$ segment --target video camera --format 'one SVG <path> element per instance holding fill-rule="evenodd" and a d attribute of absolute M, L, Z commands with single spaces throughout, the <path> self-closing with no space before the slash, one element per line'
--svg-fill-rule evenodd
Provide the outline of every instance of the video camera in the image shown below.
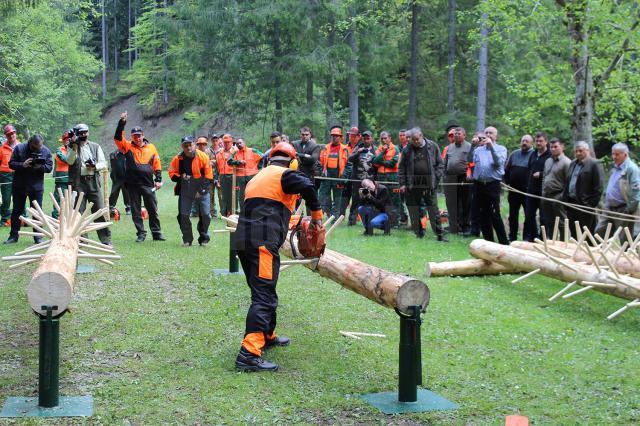
<path fill-rule="evenodd" d="M 367 188 L 360 188 L 359 191 L 360 196 L 364 198 L 369 196 L 370 194 L 371 196 L 371 191 Z"/>
<path fill-rule="evenodd" d="M 32 160 L 32 164 L 37 165 L 43 165 L 45 164 L 45 160 L 42 154 L 43 153 L 36 152 L 32 152 L 31 154 L 30 152 L 30 157 Z"/>
<path fill-rule="evenodd" d="M 85 166 L 90 167 L 94 167 L 95 169 L 96 164 L 95 160 L 93 158 L 89 158 L 89 159 L 85 161 Z"/>

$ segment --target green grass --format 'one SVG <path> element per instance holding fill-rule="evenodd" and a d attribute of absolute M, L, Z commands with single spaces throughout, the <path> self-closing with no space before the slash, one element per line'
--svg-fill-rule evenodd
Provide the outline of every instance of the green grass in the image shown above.
<path fill-rule="evenodd" d="M 61 325 L 61 395 L 93 395 L 96 414 L 85 423 L 114 424 L 327 423 L 350 424 L 503 424 L 505 415 L 520 413 L 538 424 L 629 424 L 640 421 L 640 405 L 637 394 L 640 383 L 640 320 L 635 310 L 610 323 L 604 318 L 625 302 L 599 293 L 589 293 L 558 303 L 546 301 L 562 284 L 544 277 L 534 277 L 518 285 L 510 285 L 512 277 L 436 278 L 426 280 L 433 295 L 422 326 L 424 386 L 461 405 L 460 410 L 397 416 L 384 416 L 358 398 L 359 394 L 397 389 L 398 355 L 398 320 L 396 314 L 301 267 L 283 272 L 279 284 L 278 332 L 293 338 L 291 347 L 269 350 L 267 357 L 282 366 L 276 374 L 236 373 L 233 366 L 243 333 L 250 294 L 242 276 L 216 277 L 211 269 L 227 267 L 228 236 L 215 235 L 209 248 L 182 248 L 175 216 L 177 201 L 168 187 L 160 191 L 161 220 L 168 242 L 135 244 L 134 228 L 128 215 L 113 227 L 113 242 L 123 258 L 113 269 L 99 264 L 96 275 L 78 275 L 72 312 L 64 315 Z M 37 321 L 26 303 L 25 288 L 34 266 L 16 272 L 4 270 L 0 288 L 0 403 L 8 396 L 35 395 L 37 390 Z M 360 228 L 340 227 L 330 240 L 330 248 L 387 269 L 423 278 L 426 260 L 466 259 L 468 239 L 453 237 L 449 245 L 437 244 L 431 234 L 419 241 L 408 232 L 396 231 L 389 237 L 362 238 Z M 387 338 L 350 339 L 340 336 L 339 330 L 385 333 Z M 0 246 L 0 254 L 7 255 L 30 244 L 24 237 L 17 246 Z M 51 423 L 28 419 L 20 424 Z M 0 238 L 4 240 L 9 232 L 3 227 Z M 61 420 L 59 424 L 75 424 L 79 421 Z"/>

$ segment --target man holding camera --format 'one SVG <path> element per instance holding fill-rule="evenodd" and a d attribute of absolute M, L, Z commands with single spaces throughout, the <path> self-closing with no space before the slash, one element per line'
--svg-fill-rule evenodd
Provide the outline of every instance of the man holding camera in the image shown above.
<path fill-rule="evenodd" d="M 394 207 L 392 204 L 388 188 L 385 186 L 369 179 L 365 179 L 360 183 L 359 194 L 359 201 L 360 205 L 357 210 L 362 220 L 365 230 L 363 235 L 373 235 L 373 228 L 383 229 L 385 235 L 389 235 Z"/>
<path fill-rule="evenodd" d="M 351 226 L 355 225 L 357 216 L 356 213 L 360 203 L 359 191 L 360 187 L 360 181 L 372 177 L 374 170 L 372 161 L 375 156 L 375 148 L 373 145 L 373 137 L 372 132 L 368 130 L 362 133 L 362 139 L 353 149 L 348 161 L 353 164 L 352 169 L 352 178 L 360 180 L 348 183 L 351 187 L 351 205 L 348 220 L 348 225 Z M 343 198 L 343 207 L 348 202 L 348 198 Z"/>
<path fill-rule="evenodd" d="M 147 238 L 142 217 L 142 200 L 149 216 L 149 223 L 154 241 L 166 241 L 166 237 L 162 236 L 155 191 L 162 187 L 162 172 L 160 158 L 155 146 L 145 139 L 142 128 L 136 126 L 131 129 L 132 141 L 127 140 L 124 136 L 124 130 L 128 115 L 125 111 L 120 117 L 114 136 L 116 147 L 125 155 L 126 169 L 125 179 L 130 198 L 132 218 L 136 228 L 137 236 L 136 242 L 141 243 Z"/>
<path fill-rule="evenodd" d="M 37 201 L 40 206 L 42 203 L 44 184 L 44 174 L 52 172 L 53 164 L 51 152 L 44 144 L 44 138 L 37 134 L 30 138 L 28 142 L 19 144 L 14 149 L 8 166 L 14 171 L 12 194 L 13 202 L 13 208 L 11 216 L 11 231 L 5 244 L 17 243 L 21 224 L 20 217 L 24 212 L 26 199 L 29 198 L 30 203 Z M 37 243 L 42 242 L 42 237 L 35 236 L 33 240 Z"/>
<path fill-rule="evenodd" d="M 89 132 L 89 127 L 82 123 L 73 128 L 73 134 L 69 142 L 69 147 L 67 157 L 69 183 L 76 192 L 83 192 L 84 196 L 81 203 L 79 211 L 83 213 L 88 202 L 93 203 L 91 209 L 93 214 L 104 207 L 104 201 L 102 189 L 103 183 L 101 179 L 100 171 L 107 169 L 106 159 L 102 148 L 96 143 L 88 140 Z M 98 237 L 103 244 L 111 245 L 111 232 L 109 228 L 104 228 L 97 231 Z M 105 222 L 104 216 L 99 216 L 95 222 Z"/>

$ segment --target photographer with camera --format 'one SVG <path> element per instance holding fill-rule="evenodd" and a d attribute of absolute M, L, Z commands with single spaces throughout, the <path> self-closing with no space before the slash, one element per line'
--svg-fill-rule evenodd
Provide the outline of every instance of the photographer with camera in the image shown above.
<path fill-rule="evenodd" d="M 42 205 L 44 185 L 44 174 L 52 172 L 53 164 L 51 151 L 44 144 L 44 140 L 41 135 L 37 134 L 30 138 L 28 142 L 19 144 L 15 147 L 8 165 L 14 172 L 12 193 L 13 205 L 11 216 L 11 231 L 5 244 L 12 244 L 18 241 L 20 225 L 20 217 L 25 209 L 25 203 L 28 196 L 31 204 L 35 201 Z M 33 240 L 37 243 L 42 242 L 42 237 L 35 236 Z"/>
<path fill-rule="evenodd" d="M 360 206 L 356 209 L 361 218 L 365 229 L 364 235 L 373 235 L 373 229 L 376 228 L 384 230 L 384 235 L 389 235 L 392 221 L 395 215 L 393 206 L 388 188 L 385 186 L 369 179 L 363 179 L 358 190 Z"/>
<path fill-rule="evenodd" d="M 70 138 L 67 158 L 69 182 L 75 192 L 83 192 L 84 196 L 79 210 L 82 214 L 86 208 L 87 202 L 93 202 L 92 213 L 96 212 L 104 207 L 104 201 L 101 187 L 103 184 L 99 171 L 107 169 L 107 165 L 104 153 L 101 147 L 97 144 L 88 140 L 89 132 L 89 127 L 85 124 L 78 124 L 73 130 L 73 136 Z M 103 244 L 111 245 L 111 232 L 109 228 L 104 228 L 97 231 L 98 237 Z M 95 222 L 101 222 L 105 221 L 105 217 L 101 216 Z"/>

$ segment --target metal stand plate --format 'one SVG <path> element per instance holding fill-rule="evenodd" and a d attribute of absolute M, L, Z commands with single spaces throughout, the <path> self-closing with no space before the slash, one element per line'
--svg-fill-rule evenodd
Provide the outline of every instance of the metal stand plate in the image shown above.
<path fill-rule="evenodd" d="M 95 265 L 91 265 L 88 264 L 84 265 L 77 265 L 76 273 L 79 274 L 88 273 L 92 273 L 96 272 L 96 267 Z"/>
<path fill-rule="evenodd" d="M 231 272 L 227 269 L 213 269 L 214 275 L 238 275 L 243 274 L 242 268 L 240 267 L 238 272 Z"/>
<path fill-rule="evenodd" d="M 398 399 L 398 393 L 393 391 L 361 395 L 361 398 L 385 414 L 393 414 L 412 413 L 442 410 L 450 410 L 457 409 L 458 405 L 431 391 L 424 389 L 418 389 L 417 402 L 400 402 Z"/>
<path fill-rule="evenodd" d="M 93 413 L 93 398 L 90 396 L 68 397 L 62 396 L 59 399 L 59 405 L 51 408 L 38 407 L 38 397 L 9 397 L 6 401 L 0 414 L 0 418 L 33 417 L 90 417 Z"/>

